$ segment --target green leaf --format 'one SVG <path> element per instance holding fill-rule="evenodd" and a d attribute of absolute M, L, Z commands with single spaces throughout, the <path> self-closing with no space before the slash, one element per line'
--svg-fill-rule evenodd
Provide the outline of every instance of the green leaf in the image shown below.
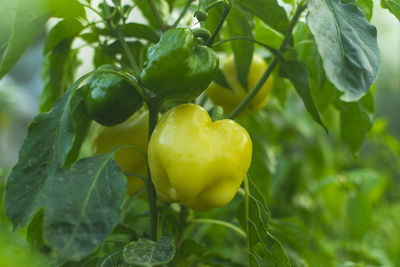
<path fill-rule="evenodd" d="M 125 37 L 131 37 L 142 38 L 148 40 L 149 42 L 156 43 L 159 41 L 160 37 L 158 33 L 151 28 L 146 25 L 137 23 L 127 23 L 124 29 L 124 33 Z"/>
<path fill-rule="evenodd" d="M 218 69 L 217 72 L 216 76 L 214 80 L 214 82 L 215 82 L 220 85 L 232 91 L 233 93 L 233 90 L 227 81 L 225 76 L 223 72 L 222 73 L 221 69 Z"/>
<path fill-rule="evenodd" d="M 306 67 L 303 63 L 293 60 L 282 62 L 281 61 L 281 65 L 284 71 L 284 76 L 288 78 L 294 86 L 296 91 L 303 101 L 304 104 L 311 117 L 327 131 L 327 129 L 323 123 L 320 115 L 315 105 L 313 98 L 311 94 L 309 83 L 309 73 Z"/>
<path fill-rule="evenodd" d="M 395 15 L 398 20 L 400 21 L 400 0 L 381 0 L 381 6 L 384 8 L 388 9 L 391 13 Z"/>
<path fill-rule="evenodd" d="M 12 32 L 3 55 L 0 61 L 0 80 L 12 68 L 32 41 L 39 33 L 43 29 L 44 25 L 51 16 L 51 12 L 43 2 L 44 0 L 20 0 L 17 6 Z"/>
<path fill-rule="evenodd" d="M 373 25 L 369 24 L 361 10 L 356 6 L 352 4 L 343 4 L 338 0 L 310 0 L 308 3 L 309 12 L 307 15 L 307 23 L 316 41 L 326 74 L 329 80 L 336 86 L 338 90 L 344 93 L 340 99 L 347 102 L 356 101 L 366 94 L 376 77 L 380 61 L 376 29 Z"/>
<path fill-rule="evenodd" d="M 49 8 L 52 12 L 52 16 L 54 17 L 63 18 L 72 18 L 77 17 L 86 18 L 86 12 L 83 5 L 78 1 L 76 0 L 67 0 L 69 1 L 61 0 L 63 1 L 57 0 L 46 0 L 44 1 L 48 1 Z"/>
<path fill-rule="evenodd" d="M 43 203 L 42 198 L 44 186 L 48 180 L 49 175 L 59 167 L 69 163 L 75 160 L 78 154 L 80 146 L 85 137 L 90 121 L 85 112 L 83 107 L 81 94 L 77 92 L 71 97 L 74 86 L 72 86 L 54 105 L 50 112 L 36 116 L 29 127 L 27 136 L 24 141 L 19 153 L 18 161 L 12 170 L 8 178 L 5 195 L 5 207 L 7 215 L 13 223 L 15 227 L 22 227 Z"/>
<path fill-rule="evenodd" d="M 368 21 L 370 21 L 372 17 L 373 9 L 373 1 L 371 0 L 342 0 L 342 3 L 349 3 L 353 4 L 357 6 L 362 10 L 366 17 Z"/>
<path fill-rule="evenodd" d="M 240 41 L 231 42 L 232 49 L 235 57 L 235 64 L 237 72 L 236 74 L 241 85 L 247 90 L 248 88 L 248 74 L 250 69 L 250 65 L 252 60 L 254 48 L 254 44 L 245 40 L 238 40 Z M 242 36 L 254 39 L 251 18 L 246 17 L 240 10 L 233 6 L 227 18 L 228 33 L 230 37 Z"/>
<path fill-rule="evenodd" d="M 56 100 L 63 95 L 63 94 L 73 82 L 74 74 L 77 63 L 77 51 L 72 51 L 71 49 L 72 39 L 66 39 L 53 48 L 51 52 L 47 54 L 43 61 L 42 74 L 42 79 L 44 86 L 40 96 L 40 112 L 45 112 L 49 111 Z"/>
<path fill-rule="evenodd" d="M 263 22 L 272 28 L 284 34 L 285 34 L 288 27 L 289 23 L 286 13 L 283 7 L 280 6 L 276 0 L 236 0 L 235 4 L 262 20 Z"/>
<path fill-rule="evenodd" d="M 371 106 L 371 102 L 370 98 L 373 98 L 369 93 L 360 100 L 356 102 L 352 103 L 341 102 L 340 109 L 340 135 L 341 139 L 349 148 L 352 153 L 357 153 L 360 149 L 368 132 L 371 129 L 372 125 L 371 113 L 373 112 L 373 106 Z"/>
<path fill-rule="evenodd" d="M 149 4 L 147 0 L 133 0 L 137 5 L 141 12 L 148 22 L 149 26 L 153 28 L 154 29 L 159 30 L 160 26 L 151 9 Z M 158 1 L 153 1 L 155 7 L 159 13 L 161 18 L 166 18 L 167 16 L 167 12 L 169 8 L 167 3 L 164 1 L 156 0 Z"/>
<path fill-rule="evenodd" d="M 124 247 L 124 259 L 126 263 L 131 264 L 137 266 L 153 266 L 161 264 L 165 264 L 171 261 L 175 254 L 175 247 L 174 243 L 172 239 L 168 237 L 163 237 L 156 242 L 144 238 L 140 238 L 137 242 L 132 242 Z"/>
<path fill-rule="evenodd" d="M 44 215 L 43 209 L 40 209 L 34 216 L 27 229 L 27 241 L 30 245 L 30 247 L 36 250 L 41 251 L 39 250 L 44 251 L 49 250 L 49 249 L 44 242 L 43 237 L 43 213 Z"/>
<path fill-rule="evenodd" d="M 255 19 L 255 26 L 254 30 L 255 36 L 255 40 L 270 46 L 275 47 L 275 48 L 280 46 L 283 40 L 283 35 L 276 31 L 275 31 L 264 24 L 261 20 L 257 19 Z"/>
<path fill-rule="evenodd" d="M 123 173 L 113 159 L 113 153 L 110 153 L 82 159 L 73 165 L 71 169 L 59 169 L 51 175 L 45 190 L 44 209 L 44 236 L 46 241 L 60 256 L 73 260 L 77 260 L 89 254 L 104 241 L 118 223 L 120 219 L 120 210 L 123 203 L 126 189 L 126 180 Z"/>
<path fill-rule="evenodd" d="M 113 251 L 102 257 L 97 265 L 99 267 L 113 267 L 117 266 L 124 267 L 129 267 L 129 265 L 123 262 L 122 263 L 123 257 L 123 249 L 120 249 Z"/>
<path fill-rule="evenodd" d="M 45 55 L 62 42 L 63 40 L 75 37 L 83 30 L 83 25 L 75 18 L 68 18 L 61 21 L 53 27 L 49 33 L 48 33 L 44 47 L 44 55 Z"/>
<path fill-rule="evenodd" d="M 243 216 L 244 205 L 239 206 L 238 214 L 238 218 L 244 230 L 248 230 L 247 234 L 250 262 L 250 266 L 268 266 L 287 267 L 291 266 L 288 258 L 284 250 L 279 241 L 268 232 L 268 225 L 271 215 L 264 198 L 262 194 L 249 176 L 248 181 L 249 197 L 247 210 L 248 214 L 247 216 Z"/>

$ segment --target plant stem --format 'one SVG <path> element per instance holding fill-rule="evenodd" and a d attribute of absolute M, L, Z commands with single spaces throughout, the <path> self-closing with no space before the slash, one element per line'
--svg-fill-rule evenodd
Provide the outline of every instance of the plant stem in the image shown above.
<path fill-rule="evenodd" d="M 140 69 L 136 62 L 126 41 L 124 36 L 123 31 L 120 27 L 119 29 L 115 29 L 116 34 L 119 41 L 120 42 L 123 49 L 133 70 L 135 76 L 138 77 L 140 73 Z"/>
<path fill-rule="evenodd" d="M 194 219 L 190 221 L 192 222 L 190 223 L 202 223 L 220 225 L 226 227 L 234 231 L 243 237 L 246 237 L 246 233 L 243 230 L 236 226 L 230 223 L 223 221 L 211 219 Z"/>
<path fill-rule="evenodd" d="M 154 0 L 147 0 L 150 7 L 154 16 L 156 19 L 162 31 L 165 32 L 167 28 L 160 15 L 153 1 Z"/>
<path fill-rule="evenodd" d="M 246 232 L 246 245 L 249 258 L 248 257 L 249 262 L 248 262 L 250 266 L 250 246 L 249 231 L 249 227 L 248 223 L 249 219 L 249 191 L 248 180 L 248 176 L 246 175 L 244 182 L 244 187 L 245 197 L 244 202 L 245 200 L 245 214 Z"/>
<path fill-rule="evenodd" d="M 190 4 L 195 0 L 188 0 L 186 5 L 185 6 L 183 10 L 178 18 L 172 26 L 173 28 L 177 27 L 179 23 L 184 16 L 188 10 L 190 6 Z"/>
<path fill-rule="evenodd" d="M 148 168 L 148 179 L 146 185 L 148 196 L 150 212 L 151 227 L 150 231 L 151 239 L 155 241 L 159 239 L 158 219 L 157 198 L 155 188 L 151 178 L 150 168 Z M 160 107 L 159 103 L 156 99 L 152 99 L 147 102 L 149 111 L 149 116 L 148 135 L 149 141 L 152 134 L 157 124 L 158 120 L 159 107 Z"/>
<path fill-rule="evenodd" d="M 258 92 L 266 81 L 274 69 L 278 62 L 277 58 L 275 56 L 268 66 L 268 67 L 264 73 L 255 86 L 247 95 L 242 101 L 232 112 L 229 116 L 230 119 L 233 119 L 237 117 L 247 105 L 248 105 Z M 282 42 L 280 46 L 279 51 L 283 53 L 284 52 L 289 41 L 291 37 L 291 34 L 302 12 L 305 10 L 306 6 L 304 5 L 299 5 L 297 8 L 295 13 L 289 24 L 287 31 Z"/>
<path fill-rule="evenodd" d="M 224 5 L 224 9 L 223 13 L 221 17 L 213 34 L 207 43 L 207 46 L 211 47 L 214 41 L 218 35 L 229 13 L 232 6 L 231 0 L 228 0 Z"/>

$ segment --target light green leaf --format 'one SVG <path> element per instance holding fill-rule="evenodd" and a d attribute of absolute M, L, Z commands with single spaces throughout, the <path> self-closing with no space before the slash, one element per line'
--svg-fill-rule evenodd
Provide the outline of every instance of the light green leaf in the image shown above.
<path fill-rule="evenodd" d="M 236 74 L 241 85 L 247 90 L 248 88 L 248 74 L 250 69 L 250 65 L 252 60 L 254 48 L 254 44 L 245 40 L 239 40 L 231 43 L 232 48 L 235 58 L 235 64 L 237 72 Z M 228 32 L 230 37 L 242 36 L 254 39 L 252 27 L 252 23 L 251 18 L 246 16 L 237 8 L 233 7 L 230 12 L 227 19 Z"/>
<path fill-rule="evenodd" d="M 83 5 L 78 1 L 76 0 L 45 0 L 47 1 L 53 17 L 66 18 L 72 18 L 77 17 L 86 18 L 86 12 Z"/>
<path fill-rule="evenodd" d="M 123 203 L 126 189 L 126 179 L 123 173 L 113 159 L 113 153 L 110 153 L 82 159 L 73 165 L 71 169 L 59 169 L 52 174 L 45 188 L 44 207 L 44 236 L 46 243 L 50 245 L 60 256 L 72 260 L 78 260 L 90 253 L 105 240 L 119 222 L 120 218 L 120 210 Z"/>
<path fill-rule="evenodd" d="M 175 247 L 174 243 L 172 239 L 167 237 L 163 237 L 156 242 L 152 241 L 148 239 L 142 238 L 135 242 L 132 242 L 124 247 L 124 258 L 125 262 L 137 266 L 152 266 L 169 263 L 173 258 L 175 254 Z"/>
<path fill-rule="evenodd" d="M 308 3 L 309 12 L 307 16 L 307 23 L 316 41 L 326 74 L 328 78 L 336 87 L 340 91 L 344 93 L 340 99 L 347 102 L 356 101 L 366 94 L 376 77 L 380 61 L 376 29 L 373 25 L 369 24 L 361 10 L 356 6 L 352 4 L 344 4 L 337 0 L 310 0 Z"/>
<path fill-rule="evenodd" d="M 384 8 L 388 9 L 391 13 L 395 15 L 398 20 L 400 21 L 400 0 L 381 0 L 381 6 Z"/>
<path fill-rule="evenodd" d="M 285 33 L 288 27 L 289 23 L 286 13 L 283 7 L 280 6 L 276 0 L 236 0 L 235 4 L 262 20 L 263 22 L 272 28 L 282 33 Z"/>
<path fill-rule="evenodd" d="M 45 55 L 58 45 L 60 44 L 60 42 L 66 39 L 72 38 L 78 35 L 83 29 L 83 25 L 75 18 L 68 18 L 61 21 L 52 28 L 48 34 L 45 42 L 44 49 L 44 55 Z"/>

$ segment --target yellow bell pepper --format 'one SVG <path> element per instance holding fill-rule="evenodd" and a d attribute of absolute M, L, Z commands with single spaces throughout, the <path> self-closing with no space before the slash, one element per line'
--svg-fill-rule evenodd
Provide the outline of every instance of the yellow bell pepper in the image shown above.
<path fill-rule="evenodd" d="M 92 154 L 99 154 L 106 153 L 116 146 L 126 144 L 131 144 L 140 147 L 143 151 L 147 152 L 148 134 L 148 112 L 146 111 L 141 113 L 137 112 L 126 121 L 113 127 L 108 127 L 100 126 L 96 129 L 92 143 Z M 147 174 L 147 162 L 143 156 L 138 151 L 133 148 L 120 148 L 115 154 L 115 161 L 122 171 L 127 172 L 134 172 L 146 176 Z M 140 178 L 133 176 L 127 176 L 127 181 L 128 185 L 127 190 L 127 194 L 132 194 L 137 191 L 140 187 L 144 186 L 144 184 Z"/>
<path fill-rule="evenodd" d="M 215 105 L 219 105 L 223 107 L 224 111 L 228 114 L 232 112 L 237 105 L 243 100 L 248 93 L 240 83 L 238 79 L 233 55 L 222 61 L 222 71 L 226 79 L 232 90 L 224 87 L 214 82 L 209 86 L 206 92 Z M 242 111 L 242 115 L 251 111 L 257 111 L 262 109 L 267 103 L 273 83 L 273 76 L 270 76 L 259 91 L 246 108 Z M 248 76 L 248 90 L 252 90 L 267 68 L 267 65 L 263 59 L 258 55 L 254 54 L 250 69 Z"/>
<path fill-rule="evenodd" d="M 178 202 L 199 211 L 204 211 L 225 205 L 231 201 L 243 180 L 250 165 L 252 152 L 252 145 L 251 140 L 246 130 L 234 121 L 226 119 L 212 122 L 206 110 L 196 104 L 183 104 L 170 110 L 163 116 L 153 132 L 148 149 L 148 159 L 153 182 L 158 195 L 168 202 Z"/>

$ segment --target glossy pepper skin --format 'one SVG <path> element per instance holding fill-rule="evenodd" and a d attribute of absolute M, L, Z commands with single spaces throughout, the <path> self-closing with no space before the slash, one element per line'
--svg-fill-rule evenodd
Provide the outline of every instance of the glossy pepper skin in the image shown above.
<path fill-rule="evenodd" d="M 85 107 L 88 114 L 92 119 L 101 124 L 107 126 L 112 126 L 121 123 L 127 119 L 141 107 L 143 103 L 142 99 L 133 86 L 122 78 L 114 74 L 108 73 L 97 73 L 92 76 L 84 86 L 83 90 L 85 95 L 84 100 Z M 111 65 L 103 65 L 98 69 L 106 69 L 119 70 Z"/>
<path fill-rule="evenodd" d="M 159 42 L 149 49 L 147 55 L 147 62 L 140 75 L 140 80 L 143 86 L 149 89 L 153 92 L 160 98 L 166 100 L 191 100 L 198 96 L 205 90 L 215 77 L 219 62 L 217 56 L 213 50 L 197 43 L 191 30 L 187 28 L 174 28 L 167 31 L 163 34 Z"/>
<path fill-rule="evenodd" d="M 205 211 L 225 205 L 231 201 L 243 180 L 250 165 L 252 152 L 252 143 L 247 131 L 233 120 L 221 120 L 212 122 L 206 110 L 196 104 L 183 104 L 168 111 L 161 119 L 154 131 L 150 140 L 148 150 L 148 157 L 150 170 L 157 193 L 167 202 L 178 202 L 199 211 Z"/>
<path fill-rule="evenodd" d="M 214 104 L 222 106 L 227 114 L 231 113 L 234 109 L 245 97 L 248 93 L 240 83 L 237 77 L 237 74 L 233 55 L 222 61 L 222 71 L 226 79 L 232 90 L 224 87 L 214 82 L 207 88 L 206 93 L 210 98 Z M 241 115 L 248 113 L 250 111 L 258 111 L 265 107 L 269 97 L 273 84 L 273 76 L 270 76 L 256 95 L 249 104 L 243 111 Z M 267 68 L 267 65 L 261 57 L 255 54 L 253 58 L 248 76 L 248 90 L 252 90 Z"/>
<path fill-rule="evenodd" d="M 100 154 L 109 152 L 113 148 L 119 145 L 130 144 L 140 147 L 143 151 L 147 152 L 148 138 L 148 111 L 136 113 L 123 123 L 112 127 L 107 127 L 99 126 L 95 131 L 92 141 L 92 154 Z M 147 176 L 147 161 L 138 151 L 133 148 L 121 148 L 116 152 L 114 157 L 117 164 L 123 172 L 132 172 Z M 133 194 L 141 187 L 145 185 L 140 178 L 133 176 L 127 176 L 127 185 L 128 183 L 127 194 Z"/>

